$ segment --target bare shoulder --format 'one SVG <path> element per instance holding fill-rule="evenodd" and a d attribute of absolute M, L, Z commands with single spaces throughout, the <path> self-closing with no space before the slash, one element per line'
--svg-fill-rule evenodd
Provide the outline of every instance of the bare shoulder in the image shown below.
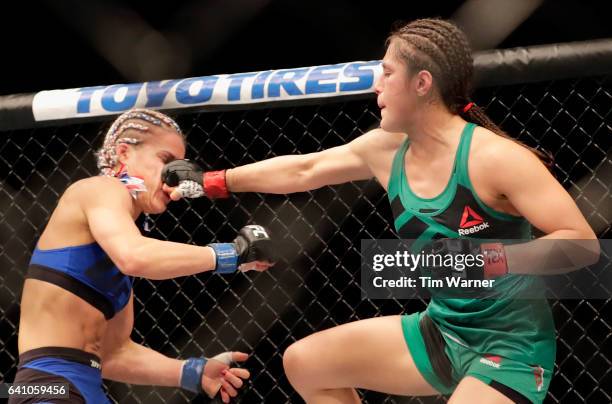
<path fill-rule="evenodd" d="M 118 186 L 121 186 L 121 182 L 116 178 L 107 176 L 99 175 L 85 178 L 77 181 L 71 185 L 71 187 L 80 188 L 103 187 L 110 187 L 114 188 Z"/>
<path fill-rule="evenodd" d="M 131 198 L 124 185 L 118 179 L 105 176 L 95 176 L 86 178 L 73 183 L 66 191 L 63 198 L 80 202 L 82 206 L 92 203 L 98 203 L 105 200 L 111 200 L 131 205 Z"/>
<path fill-rule="evenodd" d="M 79 245 L 92 242 L 93 238 L 90 231 L 87 217 L 89 209 L 107 206 L 115 212 L 119 209 L 130 210 L 132 205 L 131 198 L 123 185 L 117 179 L 99 176 L 79 180 L 69 186 L 59 200 L 39 241 L 39 247 L 44 248 L 57 248 L 69 245 Z"/>
<path fill-rule="evenodd" d="M 386 131 L 380 128 L 375 128 L 363 134 L 353 141 L 351 142 L 351 146 L 354 151 L 365 156 L 375 153 L 379 153 L 382 151 L 396 151 L 406 138 L 406 135 L 401 133 L 395 133 Z"/>
<path fill-rule="evenodd" d="M 406 139 L 406 135 L 401 133 L 394 133 L 378 128 L 369 131 L 353 141 L 350 145 L 353 152 L 359 156 L 368 167 L 370 171 L 377 179 L 380 184 L 386 189 L 391 172 L 393 157 L 401 145 Z"/>
<path fill-rule="evenodd" d="M 505 200 L 510 193 L 526 188 L 526 183 L 543 184 L 551 181 L 553 177 L 537 155 L 533 151 L 511 139 L 505 138 L 479 126 L 475 131 L 470 151 L 469 168 L 470 177 L 477 193 L 483 198 L 500 199 Z"/>
<path fill-rule="evenodd" d="M 486 170 L 491 170 L 498 173 L 503 169 L 521 168 L 525 166 L 530 166 L 534 164 L 542 165 L 538 157 L 530 150 L 526 147 L 510 139 L 500 136 L 485 128 L 477 127 L 474 132 L 474 135 L 470 151 L 471 161 L 470 165 L 479 168 Z"/>

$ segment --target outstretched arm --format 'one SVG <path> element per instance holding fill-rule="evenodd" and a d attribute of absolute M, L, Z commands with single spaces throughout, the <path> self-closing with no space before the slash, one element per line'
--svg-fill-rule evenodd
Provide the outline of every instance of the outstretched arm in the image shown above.
<path fill-rule="evenodd" d="M 318 152 L 301 155 L 291 155 L 281 156 L 226 170 L 203 173 L 201 168 L 195 163 L 185 160 L 176 160 L 166 165 L 162 177 L 165 191 L 171 193 L 172 199 L 176 200 L 182 197 L 197 197 L 205 195 L 210 198 L 227 197 L 230 192 L 255 192 L 281 194 L 307 191 L 330 185 L 372 178 L 379 164 L 375 156 L 381 147 L 389 142 L 388 138 L 394 136 L 379 129 L 374 129 L 347 144 Z"/>
<path fill-rule="evenodd" d="M 363 153 L 362 146 L 364 139 L 360 137 L 347 144 L 319 152 L 302 155 L 293 155 L 281 156 L 227 170 L 227 181 L 228 189 L 232 192 L 257 192 L 283 194 L 313 190 L 324 186 L 371 178 L 372 174 Z"/>

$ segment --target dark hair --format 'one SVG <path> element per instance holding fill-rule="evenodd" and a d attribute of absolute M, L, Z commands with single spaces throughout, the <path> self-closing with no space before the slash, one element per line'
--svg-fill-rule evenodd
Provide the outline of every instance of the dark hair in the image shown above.
<path fill-rule="evenodd" d="M 483 109 L 472 103 L 470 97 L 472 90 L 473 64 L 472 51 L 466 36 L 462 30 L 454 24 L 448 21 L 440 19 L 419 19 L 393 29 L 386 42 L 388 48 L 395 39 L 397 55 L 407 64 L 409 72 L 413 74 L 422 70 L 426 70 L 430 72 L 443 102 L 450 111 L 461 116 L 466 120 L 477 124 L 501 136 L 520 144 L 533 152 L 550 170 L 553 165 L 553 158 L 550 153 L 530 147 L 507 134 L 487 116 Z"/>

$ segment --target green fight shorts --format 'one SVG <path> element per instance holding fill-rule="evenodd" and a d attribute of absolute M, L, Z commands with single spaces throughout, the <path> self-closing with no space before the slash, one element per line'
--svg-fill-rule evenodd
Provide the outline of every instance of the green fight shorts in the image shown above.
<path fill-rule="evenodd" d="M 492 354 L 484 354 L 473 351 L 468 346 L 446 334 L 444 336 L 444 352 L 451 366 L 450 384 L 446 385 L 439 376 L 439 372 L 435 371 L 428 353 L 424 335 L 419 325 L 421 320 L 424 316 L 424 312 L 401 316 L 402 327 L 405 340 L 417 368 L 426 381 L 439 392 L 444 395 L 451 395 L 458 383 L 466 376 L 471 376 L 476 378 L 499 391 L 513 401 L 519 403 L 542 403 L 545 399 L 552 375 L 552 369 L 546 369 L 539 366 L 534 366 Z M 430 343 L 430 353 L 432 348 Z"/>

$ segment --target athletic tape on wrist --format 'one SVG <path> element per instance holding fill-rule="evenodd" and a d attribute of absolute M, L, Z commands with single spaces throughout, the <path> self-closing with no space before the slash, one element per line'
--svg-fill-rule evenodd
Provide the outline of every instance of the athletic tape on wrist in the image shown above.
<path fill-rule="evenodd" d="M 219 198 L 225 198 L 229 197 L 229 190 L 227 189 L 226 178 L 226 170 L 222 170 L 220 171 L 213 171 L 204 173 L 203 179 L 203 183 L 204 191 L 207 197 L 212 199 Z"/>
<path fill-rule="evenodd" d="M 483 243 L 480 247 L 484 260 L 484 272 L 485 278 L 493 278 L 505 275 L 508 273 L 507 261 L 504 247 L 502 243 Z"/>
<path fill-rule="evenodd" d="M 233 273 L 237 271 L 238 267 L 238 256 L 235 247 L 233 243 L 211 243 L 207 245 L 214 250 L 216 257 L 216 262 L 215 273 L 219 273 L 223 274 L 228 273 Z"/>
<path fill-rule="evenodd" d="M 184 362 L 180 379 L 180 387 L 186 390 L 196 393 L 203 393 L 202 386 L 202 378 L 207 361 L 207 358 L 189 358 Z"/>

